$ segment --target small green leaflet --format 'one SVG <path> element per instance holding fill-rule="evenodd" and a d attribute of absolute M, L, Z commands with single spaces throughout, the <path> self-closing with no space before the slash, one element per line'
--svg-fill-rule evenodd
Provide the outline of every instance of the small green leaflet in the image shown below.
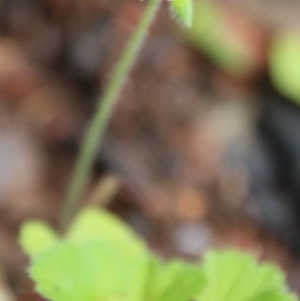
<path fill-rule="evenodd" d="M 255 65 L 253 56 L 247 45 L 239 35 L 230 32 L 222 11 L 215 1 L 207 0 L 199 0 L 194 2 L 194 20 L 192 28 L 184 32 L 189 41 L 193 44 L 211 60 L 216 65 L 227 73 L 241 77 L 251 74 Z"/>
<path fill-rule="evenodd" d="M 34 220 L 28 222 L 23 225 L 19 237 L 19 241 L 22 247 L 26 254 L 32 257 L 37 255 L 42 252 L 50 248 L 59 242 L 58 236 L 53 230 L 50 226 L 43 222 Z"/>
<path fill-rule="evenodd" d="M 274 37 L 271 45 L 269 59 L 270 72 L 271 78 L 274 84 L 279 91 L 284 95 L 299 105 L 300 103 L 300 71 L 299 67 L 300 63 L 300 42 L 299 35 L 294 33 L 282 33 Z"/>
<path fill-rule="evenodd" d="M 191 27 L 192 26 L 193 18 L 193 4 L 192 0 L 171 0 L 171 1 L 170 5 L 171 11 L 179 21 L 181 23 L 185 26 L 187 27 Z"/>
<path fill-rule="evenodd" d="M 203 293 L 196 298 L 196 301 L 278 301 L 296 301 L 295 296 L 288 292 L 283 274 L 275 266 L 268 264 L 264 264 L 258 265 L 252 256 L 237 251 L 229 250 L 231 251 L 209 252 L 205 258 L 203 264 L 204 275 L 206 279 L 207 283 Z"/>

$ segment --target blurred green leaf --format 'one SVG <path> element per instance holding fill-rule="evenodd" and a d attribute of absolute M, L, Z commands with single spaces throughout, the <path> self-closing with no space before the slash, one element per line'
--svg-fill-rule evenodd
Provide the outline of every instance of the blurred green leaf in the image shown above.
<path fill-rule="evenodd" d="M 166 264 L 156 257 L 147 252 L 145 246 L 127 226 L 108 212 L 89 209 L 82 211 L 75 220 L 68 233 L 65 240 L 55 241 L 51 248 L 40 248 L 37 256 L 33 256 L 32 263 L 29 271 L 32 278 L 36 283 L 36 288 L 39 293 L 53 301 L 81 301 L 86 300 L 93 301 L 112 300 L 139 301 L 147 299 L 158 301 L 185 301 L 200 293 L 204 282 L 202 273 L 199 267 L 182 262 L 176 261 Z M 32 231 L 28 231 L 28 226 L 22 230 L 31 239 L 26 240 L 29 244 L 33 235 L 38 228 L 40 234 L 44 233 L 39 229 L 45 229 L 54 235 L 44 223 L 38 223 L 39 227 Z M 31 255 L 36 255 L 36 252 L 30 252 Z"/>
<path fill-rule="evenodd" d="M 192 26 L 193 16 L 193 1 L 191 0 L 171 0 L 171 5 L 170 3 L 171 11 L 179 21 L 181 23 L 185 26 L 190 27 Z"/>
<path fill-rule="evenodd" d="M 285 284 L 285 280 L 282 272 L 278 270 L 275 266 L 268 264 L 264 264 L 258 265 L 253 256 L 235 251 L 221 251 L 219 252 L 212 252 L 208 253 L 204 260 L 203 267 L 207 282 L 207 284 L 202 294 L 198 296 L 197 301 L 272 301 L 296 301 L 295 296 L 287 292 L 287 288 Z"/>
<path fill-rule="evenodd" d="M 247 74 L 252 71 L 253 65 L 253 59 L 249 51 L 248 46 L 237 34 L 235 31 L 228 27 L 221 10 L 217 4 L 210 0 L 199 0 L 195 2 L 194 9 L 194 18 L 193 25 L 190 30 L 186 31 L 185 34 L 191 42 L 210 58 L 217 66 L 231 74 L 241 76 Z"/>
<path fill-rule="evenodd" d="M 144 288 L 144 273 L 146 273 L 148 253 L 145 246 L 126 224 L 117 219 L 114 215 L 102 210 L 90 209 L 84 209 L 78 215 L 64 239 L 58 240 L 54 232 L 44 222 L 27 222 L 21 231 L 20 241 L 22 246 L 32 258 L 32 263 L 30 269 L 30 275 L 36 283 L 37 292 L 54 301 L 80 301 L 85 300 L 96 301 L 121 299 L 131 301 L 139 300 Z"/>
<path fill-rule="evenodd" d="M 197 295 L 201 292 L 205 284 L 205 280 L 202 271 L 198 265 L 194 265 L 183 262 L 178 260 L 165 264 L 156 259 L 155 267 L 154 265 L 152 275 L 148 285 L 151 287 L 148 294 L 149 300 L 164 301 L 184 301 L 191 300 Z"/>
<path fill-rule="evenodd" d="M 206 256 L 202 268 L 197 264 L 191 264 L 178 260 L 166 263 L 147 251 L 146 247 L 132 231 L 112 214 L 102 210 L 84 209 L 75 220 L 64 240 L 58 240 L 56 235 L 46 224 L 39 222 L 29 222 L 22 228 L 20 240 L 23 248 L 33 257 L 29 271 L 32 278 L 35 282 L 37 291 L 45 297 L 53 301 L 142 301 L 146 300 L 163 301 L 187 301 L 191 300 L 204 301 L 295 301 L 295 297 L 287 292 L 282 273 L 272 265 L 258 265 L 252 256 L 235 251 L 211 252 Z"/>
<path fill-rule="evenodd" d="M 29 221 L 22 226 L 19 238 L 19 241 L 26 254 L 30 256 L 34 256 L 46 250 L 54 245 L 58 242 L 58 238 L 57 234 L 53 231 L 51 227 L 45 223 L 40 221 Z"/>
<path fill-rule="evenodd" d="M 39 293 L 53 301 L 78 301 L 87 300 L 92 301 L 113 300 L 140 301 L 145 300 L 168 301 L 186 301 L 191 299 L 200 292 L 204 285 L 203 275 L 199 267 L 190 265 L 183 262 L 177 261 L 165 264 L 153 256 L 141 257 L 131 257 L 129 261 L 121 250 L 97 241 L 75 245 L 70 242 L 63 242 L 34 259 L 29 271 L 32 278 L 37 284 L 36 288 Z"/>
<path fill-rule="evenodd" d="M 58 245 L 34 259 L 29 271 L 31 276 L 35 280 L 37 291 L 47 298 L 54 301 L 82 301 L 87 300 L 91 301 L 114 300 L 125 300 L 129 292 L 135 289 L 139 290 L 140 277 L 142 277 L 142 263 L 141 258 L 132 258 L 130 261 L 122 255 L 122 250 L 117 249 L 112 246 L 104 244 L 100 242 L 93 241 L 79 245 L 75 245 L 70 242 L 65 242 Z"/>
<path fill-rule="evenodd" d="M 117 248 L 121 245 L 123 249 L 121 251 L 134 254 L 145 253 L 146 251 L 146 247 L 142 241 L 138 237 L 127 225 L 114 215 L 105 210 L 87 209 L 83 209 L 79 214 L 71 226 L 67 234 L 66 239 L 75 243 L 81 243 L 100 239 L 103 243 L 113 245 Z"/>
<path fill-rule="evenodd" d="M 271 78 L 274 84 L 280 92 L 291 100 L 299 104 L 300 104 L 300 39 L 299 35 L 291 33 L 287 33 L 285 34 L 280 34 L 274 38 L 271 45 L 270 58 L 270 70 Z"/>

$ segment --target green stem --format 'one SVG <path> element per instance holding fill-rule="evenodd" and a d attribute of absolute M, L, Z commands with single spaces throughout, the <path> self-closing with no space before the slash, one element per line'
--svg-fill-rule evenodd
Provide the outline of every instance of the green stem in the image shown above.
<path fill-rule="evenodd" d="M 148 4 L 137 28 L 121 57 L 112 75 L 111 80 L 105 92 L 99 100 L 98 106 L 85 135 L 82 148 L 79 154 L 71 180 L 62 214 L 62 227 L 64 230 L 78 209 L 80 201 L 86 188 L 92 167 L 97 153 L 102 144 L 104 135 L 114 107 L 123 86 L 142 46 L 148 32 L 151 24 L 155 17 L 157 11 L 162 0 L 147 0 Z"/>

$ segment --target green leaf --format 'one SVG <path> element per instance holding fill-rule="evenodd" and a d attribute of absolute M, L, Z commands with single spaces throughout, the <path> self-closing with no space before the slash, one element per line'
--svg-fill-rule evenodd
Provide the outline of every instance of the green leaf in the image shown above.
<path fill-rule="evenodd" d="M 53 301 L 80 301 L 84 300 L 95 301 L 114 300 L 135 301 L 144 300 L 167 301 L 184 301 L 189 300 L 201 292 L 205 283 L 202 272 L 197 266 L 193 266 L 183 262 L 175 261 L 168 264 L 163 263 L 157 258 L 153 256 L 137 257 L 133 257 L 129 259 L 120 250 L 104 244 L 100 242 L 94 241 L 75 246 L 72 242 L 65 242 L 60 244 L 36 258 L 35 259 L 30 269 L 30 274 L 37 284 L 36 288 L 39 293 Z"/>
<path fill-rule="evenodd" d="M 147 259 L 149 255 L 145 246 L 126 224 L 122 222 L 113 215 L 105 211 L 92 209 L 86 209 L 81 211 L 70 228 L 64 240 L 60 240 L 50 248 L 43 248 L 38 252 L 39 256 L 33 256 L 32 264 L 29 271 L 32 278 L 36 283 L 36 288 L 39 293 L 53 301 L 81 301 L 85 300 L 94 301 L 109 300 L 136 301 L 140 299 L 144 287 Z M 26 230 L 27 243 L 26 248 L 30 248 L 34 232 Z M 43 235 L 36 237 L 42 241 Z M 36 252 L 30 252 L 31 255 L 36 255 Z M 46 227 L 43 223 L 39 223 Z"/>
<path fill-rule="evenodd" d="M 192 26 L 193 18 L 193 4 L 192 0 L 171 0 L 170 9 L 171 7 L 171 12 L 174 13 L 176 18 L 185 26 L 190 27 Z"/>
<path fill-rule="evenodd" d="M 27 255 L 34 256 L 46 250 L 54 245 L 58 243 L 58 238 L 56 233 L 46 223 L 38 221 L 29 221 L 22 226 L 19 238 L 20 243 Z"/>
<path fill-rule="evenodd" d="M 36 290 L 45 297 L 53 301 L 138 301 L 143 300 L 166 301 L 186 301 L 190 300 L 207 301 L 296 301 L 295 297 L 287 291 L 282 273 L 272 265 L 264 264 L 259 266 L 251 256 L 236 251 L 212 252 L 207 255 L 202 268 L 177 260 L 167 263 L 148 253 L 144 245 L 127 226 L 108 212 L 89 209 L 81 212 L 73 224 L 65 240 L 58 240 L 54 232 L 45 223 L 35 222 L 28 223 L 22 228 L 20 242 L 25 249 L 32 257 L 32 262 L 29 271 L 32 278 L 36 283 Z"/>
<path fill-rule="evenodd" d="M 228 24 L 219 6 L 214 1 L 208 0 L 199 0 L 195 2 L 194 13 L 194 20 L 192 28 L 184 33 L 187 36 L 191 43 L 197 47 L 206 55 L 220 68 L 233 75 L 243 76 L 251 73 L 255 64 L 253 57 L 247 43 L 227 26 Z"/>
<path fill-rule="evenodd" d="M 82 210 L 71 226 L 67 234 L 66 239 L 75 243 L 81 243 L 100 239 L 104 243 L 115 246 L 117 248 L 121 245 L 123 249 L 120 251 L 135 254 L 144 253 L 146 252 L 146 248 L 143 242 L 138 238 L 128 226 L 115 216 L 107 211 L 103 210 L 90 209 Z"/>
<path fill-rule="evenodd" d="M 197 301 L 279 301 L 292 301 L 296 300 L 295 296 L 287 292 L 284 276 L 275 266 L 268 264 L 264 264 L 258 265 L 252 256 L 236 251 L 225 251 L 223 252 L 212 252 L 208 253 L 204 260 L 203 267 L 205 276 L 207 280 L 207 284 L 202 294 L 197 297 Z"/>
<path fill-rule="evenodd" d="M 137 301 L 145 299 L 160 301 L 186 301 L 200 293 L 204 283 L 203 274 L 199 267 L 182 262 L 176 261 L 166 264 L 156 257 L 148 253 L 144 245 L 127 226 L 108 212 L 89 209 L 81 212 L 73 224 L 65 240 L 57 243 L 37 256 L 33 257 L 32 264 L 29 271 L 32 278 L 36 283 L 36 290 L 45 297 L 53 301 L 81 301 L 85 300 L 94 301 L 118 300 L 127 301 Z"/>
<path fill-rule="evenodd" d="M 270 59 L 270 70 L 271 78 L 274 84 L 280 92 L 291 100 L 299 104 L 300 104 L 300 68 L 299 70 L 300 62 L 300 42 L 299 35 L 293 34 L 292 33 L 288 34 L 279 35 L 273 39 L 271 46 Z"/>
<path fill-rule="evenodd" d="M 133 293 L 134 288 L 139 289 L 140 278 L 142 275 L 144 259 L 138 258 L 132 258 L 129 260 L 122 255 L 122 251 L 111 246 L 95 241 L 79 245 L 75 245 L 70 242 L 65 242 L 58 245 L 34 259 L 29 271 L 31 276 L 36 282 L 36 288 L 39 293 L 53 301 L 82 301 L 87 300 L 91 301 L 118 300 L 127 300 L 126 297 Z"/>
<path fill-rule="evenodd" d="M 148 294 L 149 300 L 162 301 L 182 301 L 191 300 L 202 291 L 205 281 L 202 270 L 197 265 L 193 265 L 186 263 L 182 261 L 176 260 L 166 264 L 160 262 L 157 258 L 152 274 L 152 276 L 148 284 L 151 288 Z"/>
<path fill-rule="evenodd" d="M 166 265 L 154 256 L 126 258 L 121 250 L 97 241 L 76 245 L 71 242 L 62 242 L 34 259 L 29 271 L 32 278 L 36 283 L 36 290 L 45 297 L 53 301 L 81 301 L 85 300 L 94 301 L 119 300 L 126 301 L 152 300 L 159 301 L 188 301 L 201 292 L 204 282 L 202 271 L 197 267 L 177 260 Z"/>

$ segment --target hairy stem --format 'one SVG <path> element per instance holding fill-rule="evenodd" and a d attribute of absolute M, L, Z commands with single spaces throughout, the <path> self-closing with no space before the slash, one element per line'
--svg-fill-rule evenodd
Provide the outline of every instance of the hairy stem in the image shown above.
<path fill-rule="evenodd" d="M 160 4 L 162 0 L 148 0 L 147 6 L 139 24 L 135 32 L 131 38 L 116 67 L 112 75 L 111 80 L 105 92 L 99 100 L 95 113 L 91 120 L 84 138 L 82 147 L 78 157 L 67 194 L 62 214 L 61 223 L 64 230 L 78 209 L 80 201 L 87 186 L 92 167 L 97 153 L 102 144 L 104 135 L 106 129 L 119 95 L 145 39 L 151 24 L 154 19 Z"/>

